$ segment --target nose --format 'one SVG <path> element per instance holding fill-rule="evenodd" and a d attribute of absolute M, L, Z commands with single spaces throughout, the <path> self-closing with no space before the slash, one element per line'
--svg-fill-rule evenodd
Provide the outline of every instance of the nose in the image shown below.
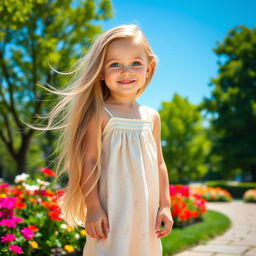
<path fill-rule="evenodd" d="M 127 66 L 123 66 L 121 73 L 122 71 L 122 73 L 131 72 L 131 67 L 129 66 L 125 67 Z"/>

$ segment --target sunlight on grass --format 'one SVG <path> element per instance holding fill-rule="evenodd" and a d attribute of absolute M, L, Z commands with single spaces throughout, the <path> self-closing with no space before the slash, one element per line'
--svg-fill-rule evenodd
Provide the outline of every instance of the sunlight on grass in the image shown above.
<path fill-rule="evenodd" d="M 230 219 L 226 216 L 218 212 L 212 210 L 208 210 L 203 217 L 203 222 L 194 224 L 183 229 L 178 229 L 176 228 L 172 230 L 171 234 L 161 239 L 163 247 L 163 256 L 170 256 L 176 253 L 184 250 L 196 245 L 200 243 L 202 244 L 207 241 L 218 235 L 220 235 L 226 231 L 230 227 L 231 223 Z"/>

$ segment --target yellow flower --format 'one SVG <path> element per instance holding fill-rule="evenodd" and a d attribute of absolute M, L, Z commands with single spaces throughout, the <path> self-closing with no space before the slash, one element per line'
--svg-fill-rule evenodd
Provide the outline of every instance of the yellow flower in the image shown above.
<path fill-rule="evenodd" d="M 75 251 L 74 247 L 71 245 L 65 245 L 64 248 L 66 251 L 70 253 Z"/>
<path fill-rule="evenodd" d="M 0 198 L 2 198 L 6 197 L 6 194 L 2 193 L 1 195 L 0 193 Z"/>
<path fill-rule="evenodd" d="M 87 234 L 85 229 L 82 229 L 80 232 L 80 233 L 82 236 L 86 236 L 86 234 Z"/>
<path fill-rule="evenodd" d="M 71 231 L 69 232 L 74 231 L 74 227 L 67 225 L 66 230 Z"/>
<path fill-rule="evenodd" d="M 37 249 L 38 247 L 38 243 L 35 241 L 31 241 L 29 242 L 32 248 Z"/>

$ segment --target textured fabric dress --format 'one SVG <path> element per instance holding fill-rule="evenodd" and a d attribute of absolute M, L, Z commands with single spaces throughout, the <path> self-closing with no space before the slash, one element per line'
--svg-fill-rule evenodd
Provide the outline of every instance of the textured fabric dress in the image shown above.
<path fill-rule="evenodd" d="M 93 238 L 87 235 L 85 245 L 83 251 L 83 256 L 162 256 L 162 246 L 161 241 L 155 232 L 155 226 L 157 214 L 159 206 L 159 179 L 157 159 L 157 149 L 153 134 L 153 123 L 150 117 L 148 107 L 142 106 L 142 119 L 136 119 L 120 117 L 115 116 L 104 106 L 105 111 L 111 116 L 102 133 L 101 172 L 99 180 L 99 195 L 101 204 L 108 217 L 109 227 L 110 231 L 104 239 Z"/>

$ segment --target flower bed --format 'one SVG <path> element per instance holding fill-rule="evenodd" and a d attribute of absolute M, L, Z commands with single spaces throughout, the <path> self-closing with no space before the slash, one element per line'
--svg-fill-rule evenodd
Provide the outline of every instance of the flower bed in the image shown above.
<path fill-rule="evenodd" d="M 59 208 L 57 204 L 56 199 L 62 195 L 63 191 L 55 189 L 51 181 L 51 177 L 55 175 L 53 171 L 43 167 L 35 180 L 31 179 L 28 174 L 23 174 L 16 176 L 15 181 L 16 185 L 0 184 L 0 245 L 0 255 L 8 255 L 12 256 L 21 254 L 26 256 L 37 255 L 48 255 L 52 256 L 63 255 L 81 255 L 82 249 L 86 241 L 86 233 L 85 229 L 74 229 L 66 224 L 63 219 Z M 172 204 L 171 209 L 174 222 L 174 227 L 184 227 L 188 225 L 202 220 L 202 215 L 206 212 L 205 201 L 201 196 L 190 192 L 189 186 L 178 185 L 174 186 L 170 184 L 170 193 Z"/>
<path fill-rule="evenodd" d="M 250 189 L 246 191 L 243 195 L 243 200 L 246 202 L 256 202 L 256 189 Z"/>
<path fill-rule="evenodd" d="M 174 226 L 172 227 L 184 227 L 190 224 L 192 224 L 199 221 L 202 221 L 202 216 L 206 211 L 206 201 L 200 195 L 193 193 L 190 192 L 190 188 L 188 186 L 180 185 L 170 185 L 171 207 L 172 216 L 174 220 Z"/>
<path fill-rule="evenodd" d="M 26 173 L 16 176 L 15 181 L 16 185 L 0 184 L 0 245 L 0 255 L 10 255 L 10 256 L 22 254 L 27 256 L 34 255 L 69 255 L 66 253 L 71 253 L 81 249 L 84 245 L 86 240 L 86 231 L 83 229 L 75 230 L 64 222 L 61 215 L 60 210 L 56 203 L 57 196 L 62 194 L 61 190 L 55 192 L 50 182 L 51 176 L 56 175 L 49 169 L 43 168 L 35 181 L 31 180 Z"/>
<path fill-rule="evenodd" d="M 230 193 L 226 190 L 222 188 L 218 187 L 197 186 L 190 186 L 190 191 L 193 193 L 195 193 L 202 196 L 206 201 L 231 201 L 232 199 L 232 197 Z"/>

